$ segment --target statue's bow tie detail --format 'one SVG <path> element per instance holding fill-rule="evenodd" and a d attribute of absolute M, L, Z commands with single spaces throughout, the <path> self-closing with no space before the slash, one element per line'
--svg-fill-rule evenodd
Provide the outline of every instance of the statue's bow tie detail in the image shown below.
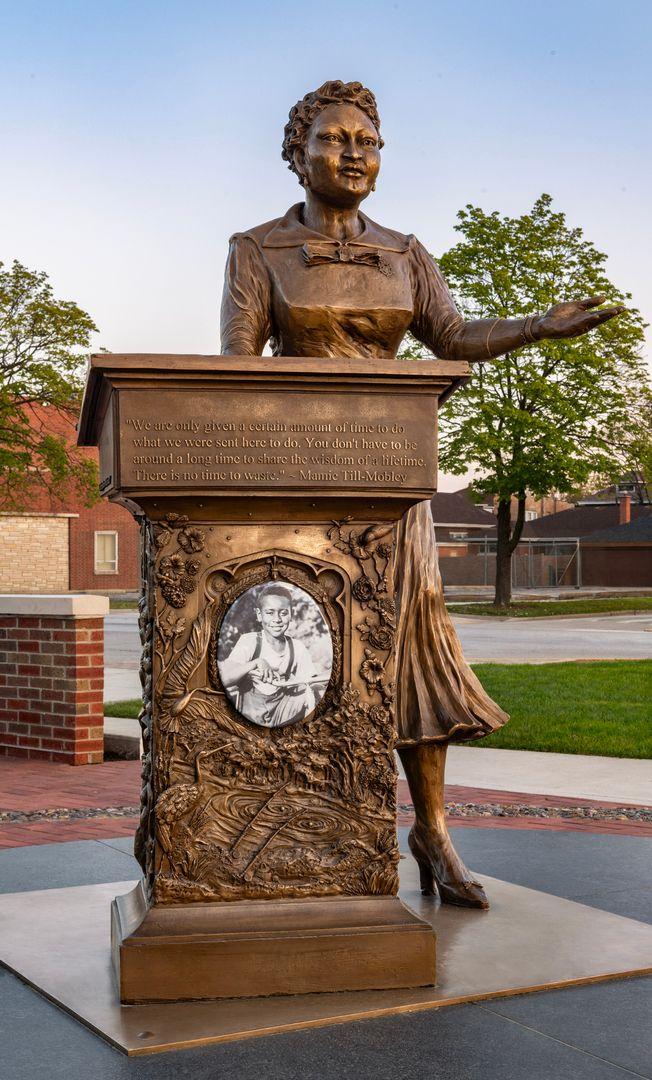
<path fill-rule="evenodd" d="M 370 248 L 355 249 L 348 246 L 342 246 L 326 241 L 307 241 L 303 246 L 302 251 L 303 259 L 307 266 L 314 266 L 326 263 L 352 263 L 375 267 L 388 277 L 391 273 L 391 265 L 378 250 Z"/>

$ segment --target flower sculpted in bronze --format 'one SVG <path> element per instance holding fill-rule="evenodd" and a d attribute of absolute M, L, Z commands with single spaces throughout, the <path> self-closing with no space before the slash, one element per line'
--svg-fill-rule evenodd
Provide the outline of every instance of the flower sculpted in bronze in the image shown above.
<path fill-rule="evenodd" d="M 222 353 L 236 355 L 260 355 L 268 341 L 277 356 L 394 358 L 408 330 L 440 359 L 482 361 L 536 340 L 579 336 L 620 313 L 619 307 L 600 308 L 602 297 L 558 304 L 542 315 L 523 318 L 463 321 L 436 264 L 416 238 L 376 224 L 360 212 L 361 203 L 374 189 L 381 162 L 380 122 L 374 95 L 358 82 L 329 81 L 292 107 L 283 142 L 283 156 L 305 190 L 305 200 L 277 219 L 232 236 L 222 306 Z M 466 663 L 444 604 L 429 502 L 410 509 L 399 526 L 395 569 L 397 656 L 396 696 L 399 746 L 417 816 L 409 843 L 421 869 L 422 888 L 449 903 L 487 907 L 486 895 L 454 851 L 444 819 L 444 769 L 447 743 L 484 737 L 505 723 L 508 716 L 489 698 Z M 377 586 L 363 576 L 353 586 L 360 602 L 374 602 L 378 622 L 367 626 L 368 645 L 384 649 L 393 629 Z M 376 679 L 374 650 L 367 649 L 368 678 Z"/>

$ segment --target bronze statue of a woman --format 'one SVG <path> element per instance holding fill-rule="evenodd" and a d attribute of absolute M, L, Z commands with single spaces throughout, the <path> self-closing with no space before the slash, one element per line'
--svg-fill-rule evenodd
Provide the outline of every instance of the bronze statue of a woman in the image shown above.
<path fill-rule="evenodd" d="M 596 309 L 603 297 L 558 304 L 542 315 L 527 318 L 463 321 L 434 260 L 415 238 L 378 225 L 359 212 L 361 203 L 374 189 L 380 166 L 380 123 L 374 94 L 357 82 L 329 81 L 292 107 L 283 142 L 283 156 L 305 190 L 305 201 L 292 207 L 284 216 L 232 236 L 222 306 L 222 354 L 260 355 L 268 341 L 277 356 L 394 358 L 407 331 L 442 359 L 483 361 L 540 339 L 579 336 L 618 314 L 621 308 Z M 396 555 L 395 583 L 398 609 L 397 672 L 397 743 L 414 803 L 416 818 L 409 844 L 420 868 L 422 889 L 450 903 L 487 907 L 486 895 L 455 852 L 444 820 L 444 772 L 447 743 L 480 738 L 500 727 L 509 718 L 487 695 L 466 663 L 443 601 L 429 502 L 412 507 L 400 523 Z"/>

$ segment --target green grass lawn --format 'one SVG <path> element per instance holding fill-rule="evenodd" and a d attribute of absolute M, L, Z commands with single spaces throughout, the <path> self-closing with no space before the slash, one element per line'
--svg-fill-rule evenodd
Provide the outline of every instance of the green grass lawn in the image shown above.
<path fill-rule="evenodd" d="M 475 664 L 473 669 L 487 691 L 511 716 L 510 723 L 494 734 L 469 745 L 488 747 L 623 757 L 652 758 L 652 661 L 614 661 L 553 663 L 540 665 L 518 664 Z"/>
<path fill-rule="evenodd" d="M 652 611 L 652 596 L 589 598 L 574 600 L 537 600 L 522 602 L 515 602 L 508 606 L 497 608 L 491 603 L 455 603 L 447 604 L 448 611 L 455 614 L 521 617 L 541 617 L 571 615 L 598 614 L 606 612 L 641 612 Z"/>
<path fill-rule="evenodd" d="M 136 600 L 117 597 L 110 597 L 110 610 L 126 609 L 129 610 L 138 610 L 138 604 Z"/>
<path fill-rule="evenodd" d="M 135 699 L 133 700 L 125 700 L 117 702 L 104 703 L 104 715 L 121 718 L 132 718 L 136 719 L 139 715 L 142 705 L 141 699 Z"/>
<path fill-rule="evenodd" d="M 538 665 L 522 664 L 476 664 L 474 669 L 487 691 L 511 716 L 511 722 L 494 735 L 466 745 L 621 757 L 652 758 L 652 661 L 633 661 L 568 662 Z M 138 717 L 140 700 L 105 704 L 105 714 L 120 717 Z"/>

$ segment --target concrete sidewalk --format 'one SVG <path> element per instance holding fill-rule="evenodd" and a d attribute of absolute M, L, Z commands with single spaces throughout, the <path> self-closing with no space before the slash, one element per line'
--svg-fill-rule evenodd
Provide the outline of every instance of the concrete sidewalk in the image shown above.
<path fill-rule="evenodd" d="M 632 759 L 470 747 L 450 746 L 447 757 L 446 782 L 450 784 L 493 790 L 525 792 L 647 806 L 652 806 L 652 759 Z"/>

